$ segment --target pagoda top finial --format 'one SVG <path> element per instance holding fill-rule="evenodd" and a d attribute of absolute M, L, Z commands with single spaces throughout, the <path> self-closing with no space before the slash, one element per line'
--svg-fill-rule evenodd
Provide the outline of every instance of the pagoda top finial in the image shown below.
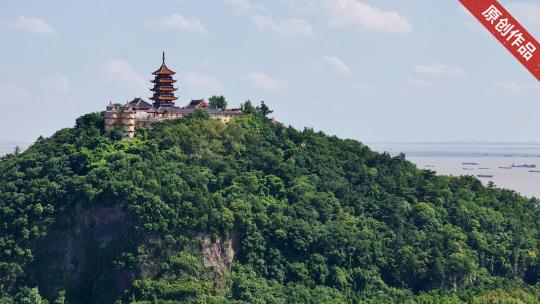
<path fill-rule="evenodd" d="M 171 70 L 166 66 L 165 61 L 165 53 L 163 50 L 162 55 L 162 64 L 160 68 L 151 74 L 156 75 L 174 75 L 175 73 L 175 72 Z"/>

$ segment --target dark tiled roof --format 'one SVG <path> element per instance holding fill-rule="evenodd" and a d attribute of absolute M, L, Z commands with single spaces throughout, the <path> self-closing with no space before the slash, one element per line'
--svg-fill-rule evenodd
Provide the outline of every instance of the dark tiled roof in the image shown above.
<path fill-rule="evenodd" d="M 137 110 L 142 109 L 152 109 L 153 107 L 151 104 L 145 101 L 141 98 L 136 98 L 127 104 L 129 105 L 129 106 Z"/>
<path fill-rule="evenodd" d="M 169 92 L 176 91 L 177 89 L 171 86 L 157 86 L 149 90 L 157 92 L 161 91 L 164 91 Z"/>
<path fill-rule="evenodd" d="M 173 101 L 179 99 L 173 95 L 174 96 L 168 95 L 160 95 L 160 93 L 156 93 L 153 97 L 149 98 L 150 99 L 156 101 Z"/>
<path fill-rule="evenodd" d="M 173 83 L 177 82 L 177 81 L 171 78 L 157 78 L 151 81 L 153 83 Z"/>
<path fill-rule="evenodd" d="M 175 73 L 175 72 L 171 70 L 163 63 L 160 68 L 152 73 L 154 75 L 174 75 Z"/>
<path fill-rule="evenodd" d="M 211 114 L 217 115 L 222 114 L 224 113 L 220 110 L 211 108 L 205 108 L 202 110 L 205 110 Z"/>
<path fill-rule="evenodd" d="M 178 107 L 174 106 L 176 107 L 161 107 L 157 109 L 157 112 L 160 113 L 168 113 L 189 114 L 193 112 L 192 110 L 182 108 Z"/>
<path fill-rule="evenodd" d="M 227 109 L 223 111 L 225 113 L 223 114 L 230 115 L 242 115 L 243 113 L 244 112 L 240 109 Z"/>
<path fill-rule="evenodd" d="M 199 99 L 201 100 L 192 100 L 188 105 L 183 108 L 187 109 L 206 108 L 208 107 L 208 105 L 204 99 Z"/>
<path fill-rule="evenodd" d="M 183 107 L 185 108 L 175 107 L 161 107 L 157 109 L 158 114 L 159 113 L 185 114 L 183 115 L 185 115 L 193 113 L 196 109 L 197 108 L 191 108 Z M 209 114 L 214 115 L 226 115 L 235 116 L 240 115 L 243 113 L 241 111 L 235 110 L 228 110 L 222 111 L 217 109 L 207 108 L 203 108 L 200 110 L 204 110 L 208 112 Z"/>

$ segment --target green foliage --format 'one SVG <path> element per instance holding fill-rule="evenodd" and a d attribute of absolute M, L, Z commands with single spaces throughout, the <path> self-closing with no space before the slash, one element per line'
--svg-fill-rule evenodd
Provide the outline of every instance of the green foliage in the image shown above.
<path fill-rule="evenodd" d="M 256 107 L 252 104 L 251 100 L 248 100 L 244 102 L 246 103 L 241 104 L 241 108 L 244 113 L 247 114 L 256 114 L 265 117 L 272 113 L 274 112 L 266 105 L 264 101 L 263 102 L 262 100 L 260 105 Z"/>
<path fill-rule="evenodd" d="M 189 114 L 186 118 L 186 120 L 209 120 L 211 117 L 207 110 L 201 109 L 197 109 L 192 112 L 194 113 Z"/>
<path fill-rule="evenodd" d="M 264 116 L 266 116 L 274 112 L 266 105 L 264 101 L 261 101 L 261 104 L 256 108 L 257 112 Z"/>
<path fill-rule="evenodd" d="M 512 191 L 483 186 L 476 178 L 436 176 L 430 171 L 419 170 L 402 156 L 375 153 L 357 141 L 340 139 L 307 129 L 301 131 L 273 124 L 264 117 L 271 112 L 263 103 L 257 108 L 247 101 L 242 107 L 247 114 L 224 124 L 210 118 L 206 111 L 200 110 L 181 120 L 157 123 L 132 141 L 116 141 L 104 135 L 102 115 L 90 114 L 78 119 L 75 128 L 60 130 L 49 139 L 40 139 L 25 152 L 0 158 L 0 303 L 46 303 L 42 295 L 54 303 L 278 303 L 537 303 L 540 297 L 540 221 L 539 200 L 523 198 Z M 233 244 L 234 261 L 226 261 L 225 252 L 229 250 L 225 244 Z M 210 247 L 204 249 L 203 240 L 210 240 Z"/>
<path fill-rule="evenodd" d="M 66 298 L 65 291 L 60 291 L 57 298 L 54 302 L 54 304 L 67 304 Z"/>
<path fill-rule="evenodd" d="M 16 294 L 14 298 L 14 302 L 18 304 L 47 304 L 48 302 L 47 300 L 43 299 L 39 293 L 38 288 L 28 288 L 26 287 L 21 289 L 21 291 Z"/>
<path fill-rule="evenodd" d="M 110 132 L 109 137 L 113 140 L 121 140 L 124 136 L 124 135 L 120 127 L 114 127 Z"/>
<path fill-rule="evenodd" d="M 252 100 L 246 100 L 241 106 L 242 109 L 245 114 L 251 114 L 255 113 L 256 110 L 251 101 Z"/>
<path fill-rule="evenodd" d="M 216 109 L 223 110 L 227 109 L 227 102 L 224 96 L 220 95 L 220 96 L 213 95 L 215 96 L 210 97 L 209 100 L 209 106 Z"/>
<path fill-rule="evenodd" d="M 92 113 L 83 116 L 77 119 L 75 128 L 80 129 L 88 130 L 91 129 L 103 130 L 104 118 L 102 114 L 98 113 Z"/>

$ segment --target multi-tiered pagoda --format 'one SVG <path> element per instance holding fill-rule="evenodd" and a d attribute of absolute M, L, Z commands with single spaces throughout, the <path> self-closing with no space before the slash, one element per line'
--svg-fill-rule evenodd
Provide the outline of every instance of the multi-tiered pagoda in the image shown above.
<path fill-rule="evenodd" d="M 153 95 L 150 99 L 154 101 L 153 105 L 156 109 L 162 107 L 175 107 L 175 102 L 178 98 L 173 94 L 177 89 L 172 85 L 177 81 L 172 78 L 175 72 L 171 70 L 166 66 L 165 61 L 165 54 L 163 51 L 162 63 L 161 67 L 151 74 L 155 75 L 155 79 L 153 80 L 154 86 L 150 91 L 153 91 Z"/>
<path fill-rule="evenodd" d="M 155 77 L 152 81 L 154 85 L 152 89 L 153 95 L 150 99 L 154 101 L 152 105 L 139 97 L 132 100 L 124 105 L 110 103 L 105 112 L 105 130 L 109 133 L 116 129 L 120 131 L 128 138 L 133 138 L 136 132 L 136 128 L 144 127 L 159 121 L 175 119 L 180 119 L 185 116 L 191 114 L 197 110 L 203 110 L 208 112 L 210 116 L 220 121 L 225 123 L 234 117 L 244 114 L 241 109 L 219 109 L 213 108 L 203 99 L 192 100 L 190 103 L 183 107 L 175 106 L 175 102 L 178 98 L 173 94 L 177 90 L 173 85 L 177 82 L 173 78 L 175 72 L 169 69 L 165 63 L 165 55 L 163 52 L 162 64 L 160 68 L 152 73 Z"/>

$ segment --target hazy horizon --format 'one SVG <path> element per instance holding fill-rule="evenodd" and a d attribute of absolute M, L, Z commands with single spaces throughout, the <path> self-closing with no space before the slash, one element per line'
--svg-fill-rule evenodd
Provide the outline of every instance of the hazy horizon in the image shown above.
<path fill-rule="evenodd" d="M 403 152 L 408 160 L 416 164 L 418 168 L 432 170 L 442 175 L 472 175 L 477 177 L 486 185 L 490 180 L 498 187 L 514 190 L 526 196 L 540 198 L 540 173 L 530 172 L 531 168 L 512 168 L 512 164 L 523 164 L 536 165 L 535 171 L 540 168 L 540 144 L 458 144 L 454 143 L 438 144 L 420 144 L 416 143 L 402 144 L 386 144 L 371 144 L 371 148 L 380 152 L 387 152 L 394 156 Z M 470 165 L 474 162 L 478 165 Z M 484 177 L 477 176 L 482 174 Z"/>

